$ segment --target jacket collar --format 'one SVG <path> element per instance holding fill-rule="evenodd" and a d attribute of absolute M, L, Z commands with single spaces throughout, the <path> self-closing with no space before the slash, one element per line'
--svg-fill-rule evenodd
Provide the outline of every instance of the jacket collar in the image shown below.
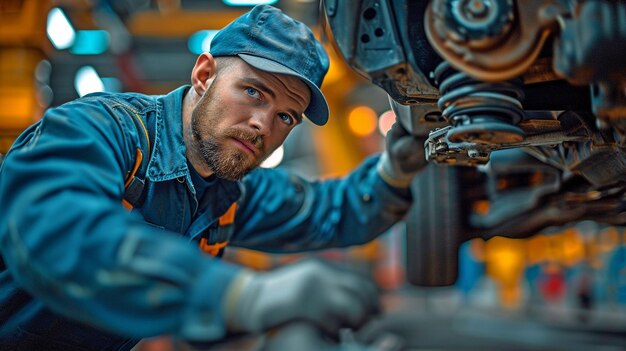
<path fill-rule="evenodd" d="M 183 177 L 191 185 L 191 189 L 195 193 L 187 163 L 186 154 L 186 146 L 184 141 L 182 121 L 182 107 L 183 99 L 190 86 L 186 85 L 156 99 L 156 118 L 148 124 L 154 130 L 153 143 L 153 148 L 148 168 L 148 179 L 153 182 L 165 181 Z M 236 201 L 240 197 L 241 190 L 238 182 L 218 178 L 217 183 L 220 190 L 220 198 L 228 198 L 227 204 L 221 204 L 221 207 L 215 209 L 216 213 L 221 214 L 230 206 L 230 202 Z"/>
<path fill-rule="evenodd" d="M 186 148 L 183 136 L 182 117 L 182 104 L 185 94 L 191 86 L 187 85 L 179 88 L 165 95 L 157 97 L 156 102 L 157 105 L 156 118 L 148 123 L 154 123 L 153 148 L 150 161 L 148 168 L 148 179 L 154 182 L 170 180 L 176 178 L 182 177 L 189 178 L 189 173 L 186 160 Z"/>

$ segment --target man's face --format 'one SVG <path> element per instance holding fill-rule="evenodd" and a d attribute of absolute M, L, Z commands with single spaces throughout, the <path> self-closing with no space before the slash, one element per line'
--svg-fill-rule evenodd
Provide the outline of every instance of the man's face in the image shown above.
<path fill-rule="evenodd" d="M 301 122 L 301 116 L 310 102 L 310 90 L 299 78 L 269 73 L 253 68 L 240 59 L 232 59 L 229 67 L 221 70 L 218 66 L 218 74 L 199 101 L 192 113 L 191 125 L 193 142 L 189 147 L 195 148 L 192 152 L 198 153 L 208 166 L 218 177 L 231 180 L 238 180 L 262 163 L 274 150 L 280 146 L 293 128 Z"/>

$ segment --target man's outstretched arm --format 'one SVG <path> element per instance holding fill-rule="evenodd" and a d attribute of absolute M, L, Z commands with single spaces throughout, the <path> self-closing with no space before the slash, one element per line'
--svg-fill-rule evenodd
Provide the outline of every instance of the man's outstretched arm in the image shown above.
<path fill-rule="evenodd" d="M 257 169 L 244 179 L 246 191 L 235 218 L 237 230 L 230 244 L 271 252 L 294 252 L 362 244 L 375 238 L 401 219 L 407 212 L 413 200 L 408 188 L 413 178 L 427 163 L 424 157 L 423 141 L 411 135 L 398 125 L 387 134 L 387 146 L 383 155 L 369 158 L 344 178 L 321 181 L 308 181 L 288 171 L 279 169 Z"/>

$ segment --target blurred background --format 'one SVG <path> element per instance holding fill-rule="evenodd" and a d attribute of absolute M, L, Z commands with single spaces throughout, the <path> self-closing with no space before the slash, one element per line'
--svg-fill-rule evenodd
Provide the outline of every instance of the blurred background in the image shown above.
<path fill-rule="evenodd" d="M 584 222 L 542 233 L 527 239 L 494 238 L 487 241 L 476 239 L 463 244 L 459 253 L 459 277 L 455 285 L 445 288 L 419 288 L 406 282 L 406 225 L 401 222 L 375 242 L 347 250 L 328 250 L 315 255 L 371 277 L 385 293 L 385 301 L 390 317 L 383 318 L 371 333 L 378 336 L 380 330 L 393 331 L 402 336 L 400 343 L 412 349 L 586 349 L 591 346 L 612 350 L 625 349 L 626 303 L 626 234 L 623 229 Z M 217 30 L 262 1 L 225 0 L 0 0 L 0 154 L 4 154 L 19 133 L 40 118 L 45 110 L 92 92 L 100 91 L 163 94 L 189 82 L 190 72 L 199 53 L 209 50 L 211 38 Z M 320 21 L 318 0 L 275 0 L 265 2 L 310 25 L 331 56 L 331 66 L 322 88 L 329 102 L 331 113 L 330 122 L 323 129 L 306 122 L 292 133 L 283 146 L 265 163 L 263 167 L 288 167 L 306 177 L 326 178 L 344 175 L 365 158 L 382 150 L 385 135 L 395 118 L 389 107 L 387 94 L 349 68 L 336 53 Z M 299 259 L 301 255 L 271 255 L 230 248 L 224 258 L 262 271 Z M 185 349 L 168 337 L 143 342 L 136 349 L 148 351 Z"/>

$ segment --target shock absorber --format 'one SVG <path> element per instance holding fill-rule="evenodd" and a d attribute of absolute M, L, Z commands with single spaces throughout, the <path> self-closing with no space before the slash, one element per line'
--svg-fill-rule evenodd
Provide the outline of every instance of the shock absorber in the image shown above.
<path fill-rule="evenodd" d="M 467 142 L 485 144 L 504 144 L 520 142 L 525 139 L 525 133 L 518 125 L 524 116 L 522 101 L 524 97 L 521 78 L 502 82 L 482 82 L 454 69 L 450 64 L 444 61 L 435 70 L 435 78 L 441 94 L 437 104 L 443 116 L 452 127 L 447 134 L 448 141 L 456 143 Z"/>

